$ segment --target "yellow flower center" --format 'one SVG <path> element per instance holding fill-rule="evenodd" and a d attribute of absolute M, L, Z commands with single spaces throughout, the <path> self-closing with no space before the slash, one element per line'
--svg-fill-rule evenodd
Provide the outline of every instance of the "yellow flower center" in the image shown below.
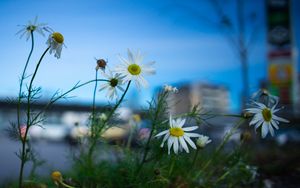
<path fill-rule="evenodd" d="M 270 109 L 268 108 L 266 108 L 262 110 L 262 115 L 265 121 L 269 122 L 272 118 L 272 114 Z"/>
<path fill-rule="evenodd" d="M 128 66 L 128 72 L 129 70 L 130 74 L 135 75 L 139 75 L 141 73 L 141 69 L 139 65 L 135 64 L 132 64 Z"/>
<path fill-rule="evenodd" d="M 64 38 L 62 34 L 58 32 L 54 32 L 52 35 L 52 38 L 58 43 L 62 44 L 64 40 Z"/>
<path fill-rule="evenodd" d="M 52 172 L 51 176 L 53 181 L 57 181 L 58 182 L 62 181 L 62 175 L 59 171 L 55 171 L 53 172 Z"/>
<path fill-rule="evenodd" d="M 170 130 L 170 135 L 177 137 L 180 137 L 184 135 L 184 132 L 182 128 L 176 127 L 172 127 L 174 128 L 170 128 L 169 132 Z"/>
<path fill-rule="evenodd" d="M 114 78 L 113 77 L 110 81 L 110 86 L 113 87 L 114 87 L 118 85 L 118 79 Z"/>

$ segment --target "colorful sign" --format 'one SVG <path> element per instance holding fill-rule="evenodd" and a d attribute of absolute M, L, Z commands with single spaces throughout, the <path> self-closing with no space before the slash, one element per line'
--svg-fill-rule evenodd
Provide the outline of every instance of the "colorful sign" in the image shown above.
<path fill-rule="evenodd" d="M 268 48 L 268 73 L 269 89 L 271 93 L 280 97 L 282 102 L 286 105 L 291 105 L 293 100 L 293 90 L 294 68 L 294 64 L 292 55 L 292 36 L 290 18 L 290 0 L 267 0 L 267 14 Z"/>

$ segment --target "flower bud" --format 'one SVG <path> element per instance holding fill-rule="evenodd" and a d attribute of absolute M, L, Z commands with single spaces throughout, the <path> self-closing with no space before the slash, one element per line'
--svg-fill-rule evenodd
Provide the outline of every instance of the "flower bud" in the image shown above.
<path fill-rule="evenodd" d="M 62 180 L 62 174 L 58 171 L 54 171 L 53 173 L 52 171 L 51 177 L 53 181 L 57 182 L 61 182 Z"/>

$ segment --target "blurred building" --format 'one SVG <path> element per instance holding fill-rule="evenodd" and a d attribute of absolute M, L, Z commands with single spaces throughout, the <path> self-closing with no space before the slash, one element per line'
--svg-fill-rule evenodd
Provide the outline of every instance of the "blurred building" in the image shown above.
<path fill-rule="evenodd" d="M 205 111 L 220 112 L 226 112 L 229 110 L 230 102 L 229 92 L 227 88 L 223 86 L 218 85 L 214 85 L 203 83 L 193 83 L 191 84 L 185 84 L 178 87 L 179 92 L 171 94 L 168 99 L 168 104 L 170 109 L 170 113 L 174 114 L 178 114 L 185 113 L 191 110 L 194 106 L 199 104 L 201 108 Z"/>
<path fill-rule="evenodd" d="M 266 10 L 267 26 L 267 46 L 268 68 L 268 85 L 267 87 L 272 94 L 280 97 L 281 102 L 286 108 L 289 113 L 293 113 L 295 114 L 299 113 L 299 79 L 297 67 L 297 61 L 296 59 L 297 49 L 295 41 L 295 36 L 294 25 L 291 12 L 292 2 L 291 0 L 266 0 L 266 4 L 267 12 Z"/>

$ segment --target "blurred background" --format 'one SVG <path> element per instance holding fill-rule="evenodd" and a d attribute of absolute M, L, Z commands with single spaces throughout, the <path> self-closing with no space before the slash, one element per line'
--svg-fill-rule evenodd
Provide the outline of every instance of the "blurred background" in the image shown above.
<path fill-rule="evenodd" d="M 180 103 L 171 105 L 171 113 L 180 113 L 188 111 L 193 105 L 200 103 L 201 107 L 207 110 L 222 113 L 240 113 L 250 96 L 260 88 L 266 88 L 273 94 L 279 96 L 285 108 L 281 114 L 292 121 L 289 125 L 282 125 L 275 138 L 261 139 L 256 135 L 258 142 L 272 145 L 278 149 L 264 155 L 255 161 L 257 165 L 265 162 L 265 156 L 272 156 L 273 161 L 286 161 L 281 163 L 291 174 L 292 182 L 299 177 L 299 143 L 300 139 L 299 124 L 300 101 L 299 94 L 299 77 L 298 73 L 300 69 L 298 53 L 300 26 L 300 14 L 297 10 L 300 6 L 299 0 L 191 0 L 185 1 L 167 0 L 163 1 L 155 0 L 120 0 L 116 1 L 102 0 L 40 0 L 1 0 L 0 5 L 1 56 L 0 103 L 0 167 L 6 171 L 0 171 L 0 182 L 17 176 L 19 162 L 14 152 L 19 150 L 19 144 L 8 139 L 4 130 L 16 119 L 16 104 L 6 102 L 7 98 L 17 97 L 20 77 L 30 48 L 30 42 L 14 34 L 38 15 L 38 23 L 47 23 L 53 30 L 63 33 L 66 47 L 62 50 L 62 57 L 57 59 L 49 55 L 45 57 L 35 82 L 35 86 L 42 86 L 42 96 L 34 108 L 38 110 L 46 103 L 57 89 L 68 90 L 79 81 L 83 82 L 94 78 L 95 73 L 96 59 L 105 59 L 111 69 L 119 63 L 118 55 L 126 57 L 127 49 L 141 50 L 145 57 L 144 62 L 155 60 L 156 75 L 147 77 L 150 87 L 139 90 L 131 87 L 120 111 L 124 122 L 129 121 L 134 114 L 139 114 L 141 109 L 147 107 L 147 101 L 156 96 L 159 89 L 166 83 L 178 88 L 180 92 L 171 97 Z M 62 100 L 46 112 L 47 120 L 42 124 L 46 129 L 33 129 L 30 137 L 36 141 L 36 147 L 42 158 L 46 160 L 48 169 L 68 169 L 70 165 L 67 152 L 77 129 L 86 125 L 91 110 L 93 91 L 93 84 L 70 93 L 73 97 L 67 100 Z M 220 138 L 237 120 L 220 118 L 211 123 L 217 126 L 207 128 L 208 136 Z M 37 59 L 46 48 L 46 38 L 35 34 L 35 49 L 28 70 L 33 70 Z M 100 109 L 109 103 L 103 92 L 98 92 L 96 101 Z M 48 170 L 39 172 L 47 174 Z"/>

